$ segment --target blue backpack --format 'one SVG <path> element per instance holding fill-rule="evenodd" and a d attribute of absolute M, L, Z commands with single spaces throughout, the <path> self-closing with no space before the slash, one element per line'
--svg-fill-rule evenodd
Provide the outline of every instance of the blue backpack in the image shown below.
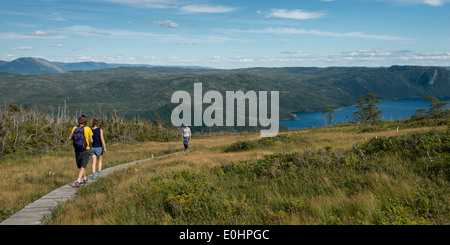
<path fill-rule="evenodd" d="M 72 135 L 73 144 L 75 151 L 82 151 L 86 150 L 87 145 L 84 133 L 84 128 L 85 126 L 81 127 L 77 127 L 74 131 Z"/>

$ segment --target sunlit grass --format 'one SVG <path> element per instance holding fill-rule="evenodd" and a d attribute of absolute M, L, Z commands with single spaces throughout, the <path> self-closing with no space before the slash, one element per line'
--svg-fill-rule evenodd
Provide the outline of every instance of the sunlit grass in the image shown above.
<path fill-rule="evenodd" d="M 0 165 L 0 221 L 5 219 L 22 208 L 57 188 L 76 180 L 78 171 L 75 163 L 75 159 L 73 151 L 58 151 L 45 154 L 32 156 L 10 157 L 2 161 Z M 152 142 L 146 142 L 148 143 L 122 144 L 117 143 L 108 145 L 108 152 L 103 155 L 103 169 L 120 164 L 161 155 L 176 151 L 182 150 L 183 146 L 178 145 L 174 142 L 164 142 L 160 143 Z M 86 169 L 88 175 L 92 173 L 92 162 L 91 159 Z"/>
<path fill-rule="evenodd" d="M 258 134 L 233 135 L 210 138 L 194 138 L 190 144 L 195 150 L 188 153 L 142 163 L 123 171 L 117 172 L 81 190 L 76 199 L 56 209 L 50 224 L 183 224 L 187 223 L 226 224 L 363 224 L 370 223 L 373 217 L 380 217 L 379 208 L 386 200 L 377 196 L 384 192 L 388 197 L 407 196 L 412 188 L 410 183 L 413 176 L 396 179 L 381 172 L 368 173 L 355 178 L 351 172 L 328 173 L 319 171 L 309 172 L 307 186 L 297 188 L 306 191 L 302 194 L 280 194 L 279 190 L 287 190 L 292 183 L 288 181 L 280 183 L 263 183 L 259 186 L 241 179 L 230 179 L 226 180 L 235 196 L 221 205 L 243 209 L 253 195 L 254 200 L 265 199 L 272 205 L 283 207 L 290 205 L 304 211 L 286 215 L 283 210 L 266 210 L 255 201 L 252 211 L 249 204 L 247 212 L 260 212 L 256 215 L 239 216 L 233 215 L 218 221 L 211 220 L 207 217 L 199 221 L 179 220 L 171 216 L 164 205 L 145 199 L 145 191 L 148 187 L 150 180 L 181 170 L 195 173 L 236 162 L 258 160 L 266 155 L 281 152 L 303 152 L 326 148 L 335 151 L 349 149 L 373 137 L 400 135 L 415 131 L 425 131 L 433 128 L 421 128 L 401 130 L 393 130 L 371 133 L 360 133 L 350 128 L 323 128 L 286 132 L 302 139 L 298 144 L 286 144 L 277 142 L 269 147 L 239 152 L 224 152 L 225 148 L 237 141 L 246 139 L 255 140 L 260 139 Z M 331 188 L 335 183 L 346 184 L 344 182 L 361 181 L 370 183 L 372 189 L 350 195 L 340 188 L 335 189 Z M 164 144 L 160 150 L 179 143 L 151 143 L 141 145 L 143 152 L 146 146 L 158 147 Z M 246 185 L 253 186 L 252 193 L 244 197 L 238 190 Z M 313 193 L 314 189 L 333 190 L 322 195 L 305 195 L 305 193 Z M 381 162 L 386 167 L 397 165 L 394 158 L 389 158 L 389 162 Z M 124 146 L 121 150 L 124 155 L 136 150 L 127 150 Z M 337 210 L 342 210 L 343 216 L 336 215 Z M 445 129 L 446 127 L 435 127 L 434 129 Z M 400 171 L 394 167 L 392 171 Z M 231 214 L 237 210 L 230 210 Z"/>
<path fill-rule="evenodd" d="M 66 212 L 69 216 L 66 220 L 60 213 L 54 222 L 62 224 L 72 223 L 95 224 L 117 224 L 122 222 L 128 223 L 115 217 L 114 213 L 127 212 L 128 208 L 124 201 L 130 198 L 129 187 L 144 180 L 160 176 L 168 172 L 183 169 L 193 170 L 223 166 L 234 162 L 259 160 L 265 155 L 280 152 L 302 152 L 329 147 L 335 150 L 348 149 L 373 137 L 400 135 L 406 133 L 433 129 L 428 127 L 367 133 L 361 133 L 352 126 L 348 127 L 297 130 L 281 133 L 294 135 L 302 140 L 296 143 L 288 144 L 281 142 L 275 142 L 272 146 L 246 151 L 225 153 L 224 148 L 240 140 L 260 140 L 259 134 L 241 134 L 212 137 L 194 137 L 190 144 L 194 150 L 188 153 L 141 163 L 130 169 L 116 173 L 94 183 L 92 188 L 103 184 L 107 186 L 104 192 L 97 192 L 93 195 L 83 195 L 83 198 L 77 198 L 66 207 L 70 210 Z M 40 155 L 17 157 L 11 157 L 2 161 L 0 165 L 0 222 L 22 208 L 57 188 L 76 180 L 77 170 L 73 151 L 58 151 Z M 103 169 L 116 165 L 182 150 L 182 142 L 146 142 L 130 144 L 108 144 L 108 151 L 104 156 Z M 114 198 L 108 197 L 106 189 L 111 187 L 104 182 L 114 186 Z M 87 168 L 87 174 L 91 174 L 91 161 Z M 302 216 L 303 221 L 308 224 L 308 217 Z M 78 210 L 86 205 L 93 208 Z M 434 129 L 446 129 L 445 125 Z M 382 188 L 386 185 L 381 185 L 376 188 Z"/>

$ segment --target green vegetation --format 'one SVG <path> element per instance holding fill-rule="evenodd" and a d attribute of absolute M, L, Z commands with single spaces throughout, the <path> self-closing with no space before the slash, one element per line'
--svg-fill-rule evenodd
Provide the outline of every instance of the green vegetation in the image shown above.
<path fill-rule="evenodd" d="M 105 202 L 117 204 L 117 208 L 112 207 L 102 215 L 111 215 L 106 223 L 111 224 L 328 224 L 392 224 L 396 225 L 427 224 L 448 224 L 450 215 L 449 177 L 450 161 L 450 130 L 442 131 L 433 130 L 429 132 L 413 133 L 400 136 L 373 139 L 349 150 L 339 151 L 331 147 L 312 151 L 269 154 L 258 160 L 240 161 L 211 168 L 200 168 L 192 170 L 182 168 L 150 179 L 141 178 L 125 188 L 127 198 L 118 202 L 114 196 L 115 179 L 106 179 L 80 190 L 79 195 L 80 200 L 97 195 L 106 195 Z M 54 216 L 48 223 L 56 222 L 68 212 L 65 206 L 60 206 L 54 212 Z M 115 177 L 122 179 L 132 173 L 131 169 L 128 173 L 119 174 Z"/>
<path fill-rule="evenodd" d="M 260 160 L 247 162 L 239 162 L 222 167 L 197 172 L 181 171 L 150 181 L 147 188 L 130 188 L 141 194 L 135 199 L 144 201 L 148 208 L 161 207 L 153 215 L 160 212 L 166 213 L 174 224 L 272 224 L 306 223 L 325 224 L 444 224 L 448 222 L 449 209 L 448 182 L 450 162 L 450 135 L 448 130 L 446 133 L 417 134 L 383 140 L 372 140 L 369 144 L 361 146 L 368 158 L 364 159 L 354 152 L 343 153 L 328 151 L 269 155 Z M 377 147 L 384 147 L 386 142 L 403 142 L 407 139 L 410 143 L 378 151 Z M 433 163 L 422 150 L 416 153 L 415 149 L 424 147 L 432 151 Z M 403 193 L 405 189 L 395 188 L 395 184 L 404 185 L 411 192 Z M 379 157 L 370 157 L 381 152 L 385 153 Z M 148 214 L 137 217 L 152 217 Z M 413 139 L 420 143 L 414 144 Z M 138 210 L 146 211 L 145 207 Z M 154 200 L 149 204 L 148 199 Z M 145 222 L 158 222 L 157 220 Z"/>
<path fill-rule="evenodd" d="M 25 154 L 10 154 L 1 158 L 0 169 L 0 222 L 1 222 L 16 212 L 50 192 L 75 180 L 77 176 L 78 170 L 75 163 L 75 157 L 72 146 L 65 150 L 55 150 L 31 155 Z M 108 152 L 103 155 L 103 169 L 133 161 L 150 158 L 182 150 L 183 146 L 174 142 L 134 142 L 130 143 L 118 142 L 114 143 L 108 142 Z M 91 160 L 86 170 L 89 175 L 91 172 Z"/>
<path fill-rule="evenodd" d="M 314 68 L 293 67 L 289 68 L 256 68 L 231 70 L 127 67 L 89 71 L 75 71 L 58 74 L 47 74 L 27 75 L 0 73 L 0 96 L 5 104 L 18 104 L 28 109 L 36 103 L 41 111 L 47 111 L 55 115 L 58 106 L 66 100 L 68 107 L 68 115 L 82 114 L 91 115 L 119 115 L 130 120 L 139 115 L 143 119 L 154 120 L 156 111 L 167 126 L 170 121 L 171 110 L 177 105 L 170 103 L 171 95 L 178 90 L 188 91 L 192 96 L 194 83 L 203 83 L 203 92 L 215 90 L 223 94 L 227 91 L 280 91 L 280 119 L 292 119 L 296 117 L 290 112 L 315 111 L 322 111 L 328 108 L 335 109 L 354 105 L 357 97 L 370 93 L 377 94 L 381 100 L 400 98 L 418 98 L 426 96 L 443 97 L 450 95 L 450 72 L 444 68 L 412 66 L 395 66 L 387 68 L 348 68 L 344 67 Z M 437 74 L 433 84 L 428 82 Z M 249 130 L 246 128 L 235 127 L 239 130 Z"/>
<path fill-rule="evenodd" d="M 327 124 L 327 120 L 325 119 L 328 119 L 328 125 L 331 126 L 332 126 L 333 116 L 335 112 L 335 110 L 328 108 L 327 109 L 323 111 L 324 121 L 324 125 L 326 126 Z"/>
<path fill-rule="evenodd" d="M 449 111 L 443 108 L 447 104 L 429 96 L 430 111 L 421 111 L 412 119 L 390 122 L 377 120 L 376 95 L 369 94 L 360 101 L 360 118 L 366 119 L 364 124 L 342 124 L 324 128 L 289 131 L 270 138 L 261 138 L 249 133 L 211 137 L 195 138 L 192 144 L 197 150 L 170 162 L 157 162 L 113 174 L 81 189 L 76 199 L 56 208 L 47 224 L 83 223 L 108 224 L 448 224 L 450 215 L 449 203 L 450 149 Z M 0 179 L 0 220 L 4 219 L 44 194 L 72 180 L 75 170 L 72 148 L 66 139 L 77 118 L 67 116 L 66 108 L 59 110 L 56 116 L 11 104 L 3 109 L 0 115 L 2 140 L 0 174 L 6 178 Z M 100 116 L 107 143 L 112 145 L 105 156 L 105 167 L 176 151 L 177 144 L 169 141 L 179 139 L 179 130 L 166 126 L 157 112 L 153 122 L 141 119 L 126 120 L 120 116 Z M 328 118 L 331 125 L 333 110 L 330 108 Z M 413 128 L 408 135 L 398 131 Z"/>
<path fill-rule="evenodd" d="M 434 97 L 424 97 L 424 100 L 430 101 L 430 108 L 428 111 L 424 109 L 416 110 L 416 114 L 409 119 L 394 121 L 387 121 L 379 120 L 379 116 L 383 111 L 378 111 L 378 107 L 374 104 L 379 102 L 377 95 L 371 94 L 367 94 L 364 99 L 362 98 L 358 98 L 358 106 L 359 110 L 355 112 L 356 123 L 359 123 L 358 128 L 361 132 L 374 132 L 391 129 L 396 127 L 409 128 L 429 126 L 431 127 L 435 126 L 448 125 L 450 121 L 450 109 L 444 109 L 449 103 L 440 101 Z M 327 115 L 331 126 L 332 114 L 331 108 L 324 111 L 324 118 L 326 113 L 330 113 Z M 342 127 L 350 125 L 352 124 L 348 122 L 346 123 L 341 123 L 334 126 L 338 127 Z"/>
<path fill-rule="evenodd" d="M 69 117 L 62 113 L 56 116 L 41 112 L 36 107 L 25 110 L 14 104 L 11 104 L 0 111 L 0 164 L 3 157 L 13 154 L 16 155 L 30 155 L 58 150 L 63 150 L 72 149 L 72 145 L 67 140 L 71 130 L 77 123 L 76 117 Z M 149 141 L 167 141 L 179 138 L 179 130 L 173 127 L 164 126 L 161 121 L 150 122 L 142 119 L 127 120 L 117 115 L 98 117 L 105 132 L 105 142 L 112 143 L 118 142 L 127 143 Z"/>
<path fill-rule="evenodd" d="M 224 152 L 237 152 L 265 148 L 272 146 L 277 143 L 284 144 L 300 143 L 300 142 L 304 141 L 304 139 L 293 136 L 295 135 L 287 134 L 278 134 L 277 136 L 273 137 L 266 137 L 255 140 L 251 140 L 247 139 L 237 141 L 231 144 L 225 148 Z"/>
<path fill-rule="evenodd" d="M 449 118 L 450 116 L 450 109 L 445 109 L 445 108 L 449 103 L 450 102 L 441 101 L 438 99 L 434 97 L 430 96 L 427 96 L 423 98 L 423 99 L 430 102 L 430 107 L 428 111 L 424 109 L 420 109 L 416 110 L 416 114 L 411 117 L 411 119 L 415 119 L 434 118 Z"/>
<path fill-rule="evenodd" d="M 382 111 L 379 111 L 377 106 L 375 104 L 381 102 L 381 100 L 377 98 L 377 95 L 370 93 L 369 93 L 364 96 L 364 98 L 358 97 L 357 99 L 357 103 L 356 108 L 358 108 L 358 111 L 354 112 L 354 121 L 358 123 L 365 124 L 372 124 L 376 123 L 379 119 L 379 115 L 382 114 Z"/>

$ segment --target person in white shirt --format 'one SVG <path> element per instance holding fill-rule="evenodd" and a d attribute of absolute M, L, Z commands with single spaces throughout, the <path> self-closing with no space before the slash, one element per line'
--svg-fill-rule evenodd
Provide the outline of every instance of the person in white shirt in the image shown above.
<path fill-rule="evenodd" d="M 184 128 L 182 130 L 182 135 L 183 143 L 185 148 L 184 151 L 187 151 L 188 147 L 188 144 L 191 138 L 191 131 L 187 124 L 184 124 Z"/>

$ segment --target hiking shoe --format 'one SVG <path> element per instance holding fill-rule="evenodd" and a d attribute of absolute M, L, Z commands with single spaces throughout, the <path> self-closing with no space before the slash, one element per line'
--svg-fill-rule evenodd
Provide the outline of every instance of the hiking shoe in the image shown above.
<path fill-rule="evenodd" d="M 89 181 L 87 179 L 84 179 L 84 184 L 85 184 Z"/>
<path fill-rule="evenodd" d="M 97 176 L 94 174 L 93 173 L 92 179 L 95 180 Z"/>
<path fill-rule="evenodd" d="M 77 182 L 74 184 L 76 185 L 74 186 L 79 188 L 80 187 L 80 183 L 78 182 Z"/>

